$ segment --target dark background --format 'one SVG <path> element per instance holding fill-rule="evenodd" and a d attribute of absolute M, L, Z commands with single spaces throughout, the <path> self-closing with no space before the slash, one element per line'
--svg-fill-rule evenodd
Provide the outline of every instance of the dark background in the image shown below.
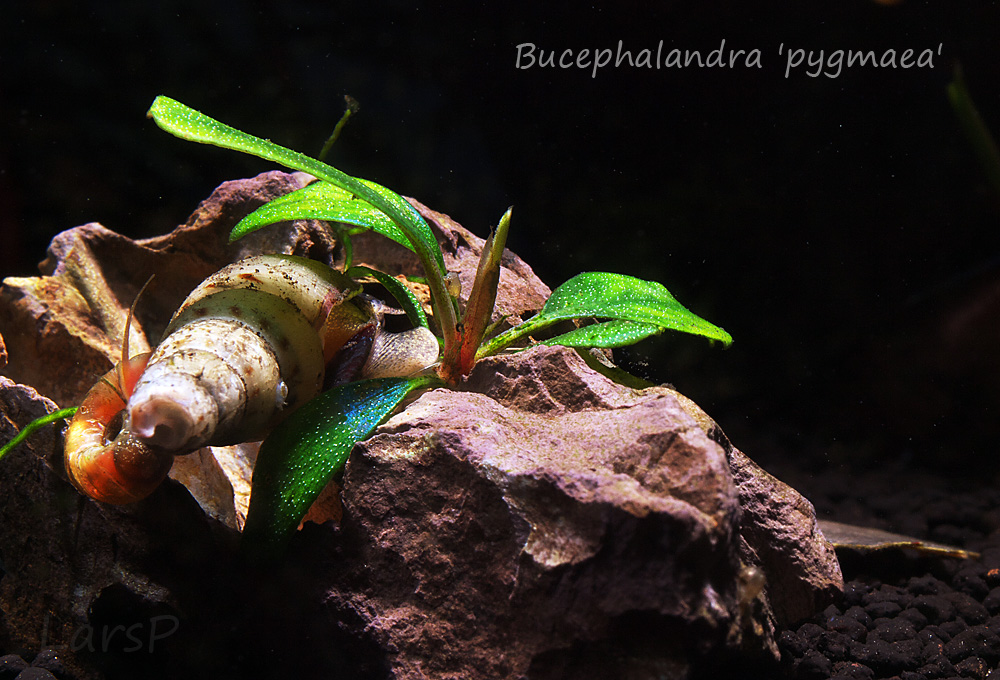
<path fill-rule="evenodd" d="M 30 276 L 54 233 L 91 220 L 136 238 L 173 229 L 221 182 L 272 168 L 262 161 L 173 139 L 143 117 L 156 94 L 167 94 L 229 124 L 308 153 L 316 153 L 342 113 L 345 92 L 362 103 L 329 160 L 342 169 L 418 198 L 483 236 L 508 205 L 515 206 L 510 245 L 553 287 L 581 270 L 611 270 L 662 281 L 688 308 L 731 331 L 736 343 L 725 352 L 698 338 L 670 335 L 642 344 L 624 357 L 632 371 L 658 381 L 670 381 L 705 407 L 750 456 L 846 466 L 913 464 L 950 474 L 994 475 L 1000 381 L 997 297 L 1000 209 L 946 99 L 945 88 L 959 62 L 976 103 L 993 132 L 1000 132 L 1000 5 L 996 2 L 902 2 L 891 6 L 867 0 L 807 3 L 623 3 L 564 8 L 500 2 L 466 11 L 415 8 L 408 3 L 249 2 L 38 1 L 6 3 L 0 30 L 0 272 Z M 728 49 L 761 50 L 762 68 L 603 69 L 592 79 L 589 69 L 515 68 L 518 43 L 549 50 L 610 48 L 699 50 L 705 55 L 724 41 Z M 838 77 L 807 76 L 805 64 L 786 77 L 780 46 L 810 50 L 935 50 L 934 68 L 844 68 Z M 955 318 L 972 319 L 956 337 Z"/>

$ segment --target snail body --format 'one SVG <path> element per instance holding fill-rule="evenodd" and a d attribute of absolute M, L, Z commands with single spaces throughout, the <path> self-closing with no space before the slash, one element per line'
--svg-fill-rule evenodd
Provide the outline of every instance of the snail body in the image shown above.
<path fill-rule="evenodd" d="M 129 359 L 123 347 L 122 362 L 90 390 L 67 432 L 66 463 L 70 477 L 81 491 L 99 500 L 112 503 L 132 502 L 149 494 L 166 476 L 174 456 L 189 453 L 207 445 L 220 446 L 262 439 L 284 417 L 328 386 L 361 378 L 412 375 L 436 362 L 438 341 L 425 327 L 399 333 L 385 333 L 379 316 L 354 280 L 315 261 L 292 256 L 268 255 L 246 258 L 211 275 L 190 293 L 172 318 L 160 343 L 150 355 Z"/>

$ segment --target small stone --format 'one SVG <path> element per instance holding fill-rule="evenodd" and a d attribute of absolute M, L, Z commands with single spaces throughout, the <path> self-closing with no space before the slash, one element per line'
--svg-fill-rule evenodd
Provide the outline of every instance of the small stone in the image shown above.
<path fill-rule="evenodd" d="M 957 672 L 954 665 L 943 654 L 930 658 L 923 666 L 917 668 L 917 672 L 922 674 L 929 678 L 946 678 L 954 676 Z"/>
<path fill-rule="evenodd" d="M 982 627 L 974 627 L 960 633 L 944 646 L 944 654 L 953 662 L 972 656 L 981 657 L 990 661 L 1000 660 L 1000 639 L 997 634 L 986 630 Z"/>
<path fill-rule="evenodd" d="M 820 616 L 824 619 L 828 620 L 836 616 L 840 616 L 842 613 L 841 609 L 836 606 L 835 604 L 831 604 L 824 609 L 821 613 Z"/>
<path fill-rule="evenodd" d="M 916 609 L 926 616 L 931 623 L 938 624 L 951 620 L 955 615 L 955 608 L 953 603 L 944 595 L 922 595 L 913 599 L 910 606 Z"/>
<path fill-rule="evenodd" d="M 826 630 L 822 627 L 812 622 L 808 622 L 801 625 L 797 631 L 799 636 L 808 641 L 819 639 Z"/>
<path fill-rule="evenodd" d="M 29 664 L 22 658 L 15 654 L 0 655 L 0 680 L 11 680 L 17 676 L 20 672 L 29 667 Z"/>
<path fill-rule="evenodd" d="M 859 581 L 851 581 L 844 584 L 843 601 L 846 607 L 860 606 L 863 602 L 866 595 L 871 591 L 873 586 Z"/>
<path fill-rule="evenodd" d="M 898 604 L 902 608 L 909 605 L 913 598 L 912 594 L 905 589 L 900 587 L 887 584 L 876 590 L 869 593 L 864 599 L 865 607 L 873 603 L 880 602 L 889 602 Z"/>
<path fill-rule="evenodd" d="M 942 581 L 928 574 L 920 577 L 911 577 L 906 588 L 915 595 L 934 595 L 939 593 L 948 588 Z"/>
<path fill-rule="evenodd" d="M 989 592 L 989 587 L 981 574 L 976 569 L 963 569 L 956 574 L 952 581 L 955 590 L 968 595 L 978 600 L 982 600 Z"/>
<path fill-rule="evenodd" d="M 982 658 L 976 657 L 969 657 L 954 665 L 956 670 L 963 678 L 975 678 L 981 680 L 985 679 L 990 671 L 990 667 Z"/>
<path fill-rule="evenodd" d="M 67 674 L 68 672 L 63 662 L 62 657 L 56 650 L 46 649 L 37 654 L 31 663 L 31 667 L 45 669 L 57 676 L 62 676 Z"/>
<path fill-rule="evenodd" d="M 902 607 L 896 602 L 884 601 L 873 602 L 865 606 L 864 611 L 870 615 L 872 619 L 893 617 L 902 611 Z"/>
<path fill-rule="evenodd" d="M 929 624 L 921 631 L 921 635 L 932 635 L 944 642 L 947 642 L 951 640 L 952 636 L 940 626 L 933 624 Z"/>
<path fill-rule="evenodd" d="M 805 655 L 796 665 L 796 678 L 804 680 L 820 679 L 829 678 L 833 668 L 831 660 L 816 651 L 809 651 Z"/>
<path fill-rule="evenodd" d="M 843 633 L 833 631 L 829 631 L 822 636 L 818 646 L 819 650 L 828 658 L 832 661 L 840 661 L 849 659 L 851 639 Z"/>
<path fill-rule="evenodd" d="M 841 680 L 868 680 L 875 677 L 872 669 L 858 662 L 842 662 L 834 665 L 834 669 L 832 679 Z"/>
<path fill-rule="evenodd" d="M 900 618 L 894 619 L 883 618 L 875 620 L 868 639 L 879 639 L 888 642 L 895 642 L 914 638 L 916 634 L 916 630 L 913 625 L 908 621 Z"/>
<path fill-rule="evenodd" d="M 959 618 L 943 622 L 940 628 L 953 638 L 967 629 L 968 625 L 965 621 Z"/>
<path fill-rule="evenodd" d="M 794 631 L 788 630 L 781 631 L 778 641 L 779 647 L 782 651 L 782 656 L 789 655 L 798 658 L 802 657 L 811 645 L 800 635 Z"/>
<path fill-rule="evenodd" d="M 977 624 L 985 622 L 989 617 L 989 613 L 985 606 L 968 594 L 964 592 L 959 592 L 952 595 L 952 602 L 954 603 L 957 615 L 962 617 L 968 624 Z"/>
<path fill-rule="evenodd" d="M 983 599 L 982 604 L 991 615 L 995 615 L 1000 614 L 1000 586 L 993 588 L 985 598 Z"/>
<path fill-rule="evenodd" d="M 58 680 L 57 676 L 45 668 L 30 667 L 20 672 L 17 676 L 17 680 Z"/>
<path fill-rule="evenodd" d="M 872 618 L 865 609 L 860 606 L 855 605 L 850 607 L 844 612 L 844 616 L 854 619 L 867 628 L 871 626 L 872 622 Z"/>
<path fill-rule="evenodd" d="M 871 641 L 859 647 L 856 651 L 857 660 L 876 671 L 885 674 L 895 673 L 904 669 L 916 667 L 922 657 L 922 646 L 919 641 L 911 639 L 895 642 L 887 642 L 880 640 Z"/>
<path fill-rule="evenodd" d="M 908 621 L 913 624 L 914 628 L 918 630 L 922 629 L 927 625 L 928 621 L 926 616 L 918 610 L 912 607 L 903 610 L 899 615 L 899 617 Z"/>
<path fill-rule="evenodd" d="M 925 628 L 918 633 L 916 638 L 923 646 L 923 658 L 925 662 L 930 660 L 935 657 L 944 654 L 944 646 L 946 642 L 941 637 Z"/>
<path fill-rule="evenodd" d="M 837 616 L 827 622 L 827 628 L 832 631 L 836 631 L 845 634 L 851 639 L 859 641 L 864 640 L 867 633 L 867 627 L 853 618 L 845 616 Z"/>

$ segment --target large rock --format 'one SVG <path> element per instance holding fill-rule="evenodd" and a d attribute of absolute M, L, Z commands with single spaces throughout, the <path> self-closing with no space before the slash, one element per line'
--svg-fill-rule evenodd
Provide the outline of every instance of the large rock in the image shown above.
<path fill-rule="evenodd" d="M 698 406 L 668 387 L 628 387 L 613 380 L 603 357 L 544 347 L 481 362 L 461 387 L 424 393 L 352 452 L 343 481 L 343 521 L 304 525 L 283 564 L 259 575 L 234 554 L 253 448 L 227 459 L 210 451 L 193 455 L 181 476 L 204 510 L 174 481 L 134 507 L 114 508 L 79 498 L 65 481 L 53 430 L 0 461 L 1 644 L 31 650 L 55 641 L 79 674 L 150 673 L 253 671 L 259 678 L 306 672 L 351 677 L 647 677 L 734 655 L 773 656 L 775 629 L 821 608 L 841 586 L 840 571 L 807 500 L 751 463 Z M 177 302 L 206 274 L 251 252 L 287 252 L 335 262 L 340 254 L 326 227 L 313 221 L 278 225 L 231 246 L 226 237 L 237 220 L 261 203 L 303 185 L 305 176 L 270 173 L 222 185 L 179 229 L 164 237 L 135 242 L 92 224 L 57 236 L 39 279 L 8 279 L 0 292 L 0 329 L 10 356 L 4 373 L 62 404 L 74 404 L 119 355 L 126 308 L 151 272 L 158 280 L 138 305 L 135 347 L 158 337 Z M 91 651 L 71 645 L 75 631 L 138 622 L 145 634 L 156 616 L 179 625 L 160 645 L 156 663 L 140 661 L 121 644 Z M 514 322 L 540 307 L 549 292 L 521 259 L 506 254 L 497 310 Z M 483 242 L 450 219 L 414 202 L 440 238 L 449 270 L 458 271 L 467 294 Z M 0 386 L 3 438 L 55 404 L 9 380 Z M 420 273 L 407 250 L 376 237 L 355 237 L 354 258 L 394 274 Z"/>

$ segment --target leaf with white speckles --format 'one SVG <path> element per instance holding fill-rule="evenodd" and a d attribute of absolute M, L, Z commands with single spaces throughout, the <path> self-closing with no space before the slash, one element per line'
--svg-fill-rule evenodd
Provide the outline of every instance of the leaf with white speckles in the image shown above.
<path fill-rule="evenodd" d="M 388 378 L 359 381 L 336 387 L 305 404 L 280 424 L 262 444 L 253 473 L 251 498 L 243 534 L 244 545 L 252 554 L 265 557 L 276 555 L 293 534 L 310 506 L 333 476 L 341 471 L 354 445 L 368 436 L 375 427 L 395 409 L 410 392 L 435 382 L 434 377 Z"/>

